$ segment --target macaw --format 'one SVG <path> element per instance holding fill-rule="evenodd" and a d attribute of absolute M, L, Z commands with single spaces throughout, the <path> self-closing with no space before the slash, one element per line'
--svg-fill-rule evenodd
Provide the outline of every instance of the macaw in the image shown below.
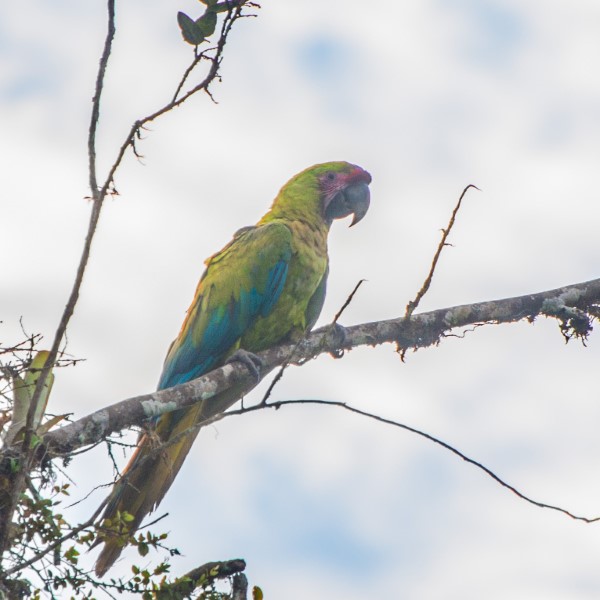
<path fill-rule="evenodd" d="M 169 348 L 158 386 L 159 391 L 191 380 L 227 362 L 238 359 L 255 372 L 261 363 L 254 354 L 279 343 L 297 341 L 315 325 L 324 301 L 328 271 L 327 236 L 333 220 L 353 215 L 352 226 L 364 217 L 369 207 L 371 175 L 361 168 L 346 162 L 330 162 L 313 166 L 292 177 L 280 190 L 268 212 L 253 226 L 239 229 L 229 244 L 205 261 L 206 266 L 179 334 Z M 161 415 L 151 426 L 150 431 L 141 435 L 135 452 L 110 494 L 103 518 L 112 520 L 119 513 L 127 512 L 133 518 L 127 529 L 133 533 L 146 515 L 157 507 L 170 487 L 195 439 L 202 419 L 202 402 L 195 406 Z M 123 541 L 107 536 L 95 566 L 96 573 L 101 577 L 121 554 Z M 189 431 L 173 443 L 167 443 L 183 431 Z M 224 404 L 223 411 L 238 398 L 230 398 Z"/>

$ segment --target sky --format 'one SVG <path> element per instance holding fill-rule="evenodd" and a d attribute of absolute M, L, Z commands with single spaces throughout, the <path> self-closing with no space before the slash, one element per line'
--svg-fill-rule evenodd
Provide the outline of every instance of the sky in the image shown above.
<path fill-rule="evenodd" d="M 329 323 L 359 279 L 367 280 L 342 318 L 345 325 L 400 316 L 421 285 L 451 210 L 466 184 L 481 188 L 469 194 L 420 311 L 531 293 L 598 278 L 600 203 L 600 5 L 594 0 L 430 0 L 390 2 L 264 0 L 256 18 L 241 20 L 232 33 L 213 99 L 201 95 L 150 126 L 138 148 L 144 159 L 127 156 L 115 180 L 120 195 L 106 202 L 77 308 L 68 330 L 68 352 L 86 361 L 57 373 L 50 410 L 82 416 L 103 406 L 155 389 L 167 347 L 176 334 L 203 269 L 203 260 L 224 245 L 239 227 L 257 222 L 287 178 L 313 163 L 345 159 L 372 173 L 370 213 L 356 228 L 335 222 L 329 238 L 331 266 L 328 295 L 319 324 Z M 210 560 L 244 557 L 251 585 L 261 585 L 267 598 L 437 598 L 588 599 L 600 595 L 600 529 L 527 504 L 457 457 L 414 435 L 333 408 L 301 406 L 225 419 L 203 431 L 157 514 L 170 513 L 160 524 L 183 554 L 172 562 L 175 575 Z M 600 359 L 598 336 L 566 345 L 555 322 L 538 318 L 534 324 L 487 326 L 400 359 L 391 346 L 353 350 L 340 361 L 325 356 L 299 369 L 288 369 L 273 398 L 338 400 L 424 430 L 460 449 L 533 498 L 587 516 L 600 516 L 597 364 Z M 5 345 L 22 339 L 21 324 L 49 347 L 73 280 L 89 216 L 86 138 L 96 70 L 105 33 L 105 5 L 101 2 L 23 0 L 17 5 L 0 5 L 0 149 L 2 188 L 0 223 L 0 338 Z M 105 173 L 132 122 L 167 102 L 191 58 L 191 48 L 182 41 L 175 19 L 177 9 L 199 17 L 197 1 L 134 0 L 117 4 L 117 31 L 102 104 L 98 144 L 100 173 Z M 73 500 L 112 480 L 112 466 L 103 446 L 72 461 Z M 103 498 L 103 489 L 69 511 L 73 521 L 86 518 Z M 130 553 L 110 573 L 128 574 Z M 266 381 L 246 401 L 260 400 Z"/>

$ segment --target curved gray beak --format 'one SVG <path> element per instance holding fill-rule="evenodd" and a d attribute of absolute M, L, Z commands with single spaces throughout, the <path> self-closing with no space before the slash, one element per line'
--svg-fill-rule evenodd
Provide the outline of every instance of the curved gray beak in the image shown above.
<path fill-rule="evenodd" d="M 325 213 L 324 217 L 329 224 L 335 219 L 341 219 L 353 214 L 353 219 L 350 226 L 355 225 L 364 217 L 368 210 L 370 202 L 370 194 L 367 182 L 360 182 L 349 185 L 339 192 L 330 200 L 325 208 Z"/>
<path fill-rule="evenodd" d="M 344 191 L 345 202 L 350 212 L 354 214 L 350 227 L 361 221 L 368 211 L 370 204 L 370 191 L 368 185 L 363 182 L 348 186 Z"/>

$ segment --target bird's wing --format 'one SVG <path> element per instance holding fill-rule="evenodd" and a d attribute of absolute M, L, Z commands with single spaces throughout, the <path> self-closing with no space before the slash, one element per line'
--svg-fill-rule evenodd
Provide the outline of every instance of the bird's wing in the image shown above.
<path fill-rule="evenodd" d="M 220 364 L 236 346 L 240 338 L 259 316 L 265 317 L 271 312 L 280 295 L 286 280 L 292 250 L 290 229 L 282 223 L 274 222 L 240 230 L 229 245 L 206 261 L 207 268 L 197 288 L 194 299 L 178 336 L 169 349 L 158 387 L 162 389 L 194 379 Z"/>

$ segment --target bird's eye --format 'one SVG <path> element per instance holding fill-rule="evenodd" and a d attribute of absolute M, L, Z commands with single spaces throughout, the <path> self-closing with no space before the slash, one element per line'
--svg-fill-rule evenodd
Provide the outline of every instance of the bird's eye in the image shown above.
<path fill-rule="evenodd" d="M 333 172 L 329 172 L 327 175 L 327 179 L 330 180 L 334 180 L 336 178 L 336 174 Z"/>

